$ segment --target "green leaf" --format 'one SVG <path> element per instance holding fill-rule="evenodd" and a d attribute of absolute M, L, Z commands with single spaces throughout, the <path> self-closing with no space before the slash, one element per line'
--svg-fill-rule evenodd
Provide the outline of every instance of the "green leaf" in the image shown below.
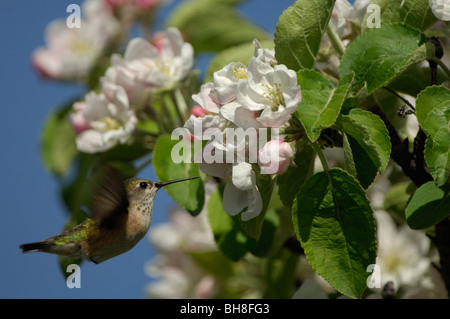
<path fill-rule="evenodd" d="M 389 134 L 382 120 L 376 115 L 370 112 L 359 109 L 352 109 L 348 115 L 340 115 L 336 123 L 337 128 L 347 136 L 344 139 L 344 149 L 346 164 L 350 171 L 360 182 L 365 189 L 372 183 L 377 171 L 383 173 L 387 166 L 390 156 L 391 146 Z"/>
<path fill-rule="evenodd" d="M 380 19 L 382 24 L 398 22 L 405 24 L 423 31 L 438 21 L 432 12 L 429 6 L 429 0 L 410 0 L 406 1 L 400 0 L 375 0 L 370 3 L 380 6 Z M 364 22 L 373 13 L 369 11 L 364 18 Z M 365 22 L 363 25 L 363 30 L 367 30 L 367 26 Z M 403 2 L 402 6 L 399 5 Z"/>
<path fill-rule="evenodd" d="M 377 173 L 377 167 L 366 152 L 357 141 L 357 140 L 346 134 L 344 134 L 344 152 L 345 166 L 347 171 L 358 180 L 363 188 L 367 189 L 373 181 Z"/>
<path fill-rule="evenodd" d="M 214 72 L 221 70 L 223 67 L 232 62 L 239 62 L 247 65 L 250 60 L 254 55 L 255 48 L 252 42 L 249 42 L 223 50 L 214 57 L 210 63 L 206 72 L 204 82 L 209 82 L 213 81 L 213 76 Z M 273 49 L 274 45 L 273 40 L 268 40 L 264 41 L 260 41 L 262 48 Z"/>
<path fill-rule="evenodd" d="M 157 141 L 154 149 L 153 162 L 156 174 L 160 181 L 169 181 L 169 180 L 199 176 L 199 169 L 197 163 L 190 163 L 188 158 L 185 162 L 175 163 L 172 159 L 172 148 L 182 141 L 172 140 L 170 135 L 161 135 Z M 168 193 L 181 207 L 185 208 L 188 212 L 194 216 L 200 213 L 203 207 L 205 198 L 204 186 L 201 179 L 196 179 L 194 180 L 186 181 L 163 187 Z M 190 147 L 190 144 L 185 147 Z"/>
<path fill-rule="evenodd" d="M 337 290 L 343 294 L 353 298 L 359 298 L 367 287 L 366 282 L 368 275 L 366 271 L 368 265 L 375 263 L 376 253 L 376 240 L 375 221 L 369 201 L 364 191 L 356 180 L 346 172 L 338 168 L 334 168 L 329 171 L 330 180 L 326 172 L 320 172 L 309 178 L 301 188 L 294 202 L 293 211 L 293 221 L 297 236 L 303 247 L 307 258 L 313 269 L 333 286 Z"/>
<path fill-rule="evenodd" d="M 443 86 L 433 86 L 428 88 L 419 94 L 416 101 L 416 111 L 417 119 L 421 127 L 427 135 L 427 139 L 424 152 L 426 162 L 431 174 L 435 180 L 437 185 L 442 185 L 449 179 L 450 165 L 450 90 Z"/>
<path fill-rule="evenodd" d="M 300 70 L 306 68 L 310 69 L 314 67 L 318 52 L 321 44 L 321 40 L 331 16 L 335 0 L 297 0 L 295 3 L 283 12 L 278 21 L 274 37 L 276 57 L 279 64 L 284 64 L 289 68 L 295 70 Z"/>
<path fill-rule="evenodd" d="M 236 219 L 232 218 L 228 213 L 223 210 L 222 189 L 218 188 L 210 195 L 208 206 L 208 218 L 218 248 L 226 257 L 234 261 L 237 261 L 243 257 L 250 249 L 254 245 L 254 241 L 244 234 L 240 227 Z"/>
<path fill-rule="evenodd" d="M 391 81 L 410 66 L 427 58 L 425 42 L 425 36 L 419 31 L 405 25 L 397 24 L 382 24 L 381 28 L 370 29 L 357 39 L 350 44 L 342 57 L 339 69 L 340 78 L 355 71 L 355 79 L 352 87 L 353 91 L 362 87 L 366 81 L 368 94 L 369 95 Z"/>
<path fill-rule="evenodd" d="M 78 99 L 69 102 L 49 115 L 42 132 L 41 139 L 41 158 L 46 168 L 52 173 L 60 177 L 63 176 L 78 153 L 75 141 L 76 137 L 76 133 L 72 127 L 69 120 L 69 115 L 72 109 L 73 102 Z"/>
<path fill-rule="evenodd" d="M 188 42 L 192 44 L 196 53 L 203 51 L 220 51 L 244 43 L 251 43 L 255 38 L 261 41 L 270 38 L 266 32 L 243 17 L 233 6 L 237 1 L 209 0 L 189 0 L 183 2 L 173 10 L 166 23 L 167 27 L 177 27 L 185 35 Z"/>
<path fill-rule="evenodd" d="M 305 69 L 298 72 L 298 82 L 302 91 L 302 100 L 297 109 L 297 113 L 304 127 L 308 137 L 312 142 L 316 141 L 322 130 L 333 125 L 343 104 L 353 79 L 353 73 L 349 74 L 342 78 L 335 89 L 327 79 L 317 71 Z"/>
<path fill-rule="evenodd" d="M 304 143 L 298 147 L 294 159 L 294 165 L 289 166 L 287 172 L 277 177 L 278 189 L 278 194 L 281 200 L 286 207 L 291 208 L 296 195 L 301 186 L 312 171 L 314 164 L 315 152 L 309 143 Z"/>
<path fill-rule="evenodd" d="M 410 67 L 391 82 L 389 83 L 388 87 L 394 91 L 404 93 L 415 97 L 423 90 L 429 86 L 431 82 L 431 73 L 430 68 L 428 64 L 417 64 Z M 448 76 L 445 73 L 441 68 L 438 67 L 436 77 L 437 75 L 437 84 L 441 84 L 444 82 L 449 80 Z"/>
<path fill-rule="evenodd" d="M 427 182 L 417 189 L 412 196 L 405 209 L 406 220 L 409 226 L 414 229 L 422 229 L 430 227 L 438 223 L 450 214 L 450 199 L 449 195 L 450 189 L 450 184 L 447 184 L 441 187 L 436 186 L 434 182 Z"/>

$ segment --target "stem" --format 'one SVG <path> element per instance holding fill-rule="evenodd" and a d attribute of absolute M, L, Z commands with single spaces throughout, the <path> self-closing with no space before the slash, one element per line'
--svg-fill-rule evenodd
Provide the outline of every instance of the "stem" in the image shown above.
<path fill-rule="evenodd" d="M 415 112 L 415 108 L 411 103 L 396 92 L 389 88 L 390 87 L 383 86 L 384 90 L 385 89 L 399 98 Z"/>
<path fill-rule="evenodd" d="M 343 55 L 345 51 L 345 47 L 342 42 L 341 40 L 335 31 L 330 24 L 327 25 L 327 29 L 326 32 L 334 49 L 337 51 L 340 56 L 342 56 Z"/>
<path fill-rule="evenodd" d="M 188 106 L 184 97 L 182 93 L 179 88 L 175 88 L 172 94 L 175 104 L 178 115 L 182 125 L 184 123 L 187 121 L 186 114 L 188 114 Z"/>
<path fill-rule="evenodd" d="M 325 173 L 326 173 L 330 183 L 330 188 L 332 191 L 333 187 L 332 180 L 331 176 L 329 172 L 330 169 L 327 161 L 318 143 L 316 142 L 315 142 L 311 144 L 318 155 Z"/>
<path fill-rule="evenodd" d="M 449 78 L 450 78 L 450 69 L 443 63 L 441 59 L 435 58 L 433 58 L 433 62 L 434 61 L 439 65 Z"/>

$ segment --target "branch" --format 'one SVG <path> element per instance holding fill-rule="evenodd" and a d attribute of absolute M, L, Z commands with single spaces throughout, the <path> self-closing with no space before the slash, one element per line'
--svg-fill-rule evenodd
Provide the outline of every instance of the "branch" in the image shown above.
<path fill-rule="evenodd" d="M 403 171 L 418 187 L 423 184 L 433 179 L 426 169 L 424 163 L 424 156 L 423 154 L 426 137 L 423 131 L 420 129 L 414 141 L 414 149 L 411 154 L 409 150 L 409 143 L 408 139 L 401 139 L 396 130 L 379 107 L 375 106 L 371 111 L 382 119 L 388 130 L 392 146 L 391 154 L 391 158 L 401 167 Z"/>

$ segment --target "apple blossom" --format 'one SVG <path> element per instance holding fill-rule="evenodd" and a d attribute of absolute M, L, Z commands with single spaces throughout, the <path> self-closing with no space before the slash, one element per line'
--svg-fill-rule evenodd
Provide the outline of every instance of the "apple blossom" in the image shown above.
<path fill-rule="evenodd" d="M 81 132 L 76 139 L 76 144 L 79 151 L 87 153 L 94 153 L 106 151 L 120 143 L 122 144 L 128 141 L 129 138 L 135 129 L 137 122 L 134 112 L 129 106 L 127 96 L 123 88 L 116 86 L 114 95 L 112 100 L 108 99 L 103 93 L 98 94 L 94 92 L 90 92 L 86 95 L 85 100 L 86 105 L 83 109 L 82 114 L 90 128 Z"/>
<path fill-rule="evenodd" d="M 199 166 L 203 173 L 225 179 L 226 183 L 223 196 L 223 209 L 232 216 L 239 214 L 242 210 L 241 219 L 244 221 L 254 218 L 260 214 L 263 205 L 261 196 L 256 183 L 256 175 L 252 168 L 251 164 L 244 162 L 231 164 L 225 163 L 214 163 L 210 164 L 200 163 Z"/>
<path fill-rule="evenodd" d="M 275 50 L 267 49 L 268 48 L 263 48 L 259 41 L 255 39 L 253 42 L 253 46 L 255 47 L 254 56 L 255 57 L 263 62 L 267 63 L 273 66 L 277 64 L 277 61 L 275 55 Z"/>
<path fill-rule="evenodd" d="M 214 91 L 215 88 L 214 83 L 210 82 L 203 84 L 200 89 L 200 93 L 192 95 L 192 99 L 196 102 L 199 103 L 199 106 L 203 107 L 206 112 L 211 113 L 215 113 L 215 114 L 219 113 L 219 110 L 222 105 L 222 104 L 218 102 L 218 98 Z"/>
<path fill-rule="evenodd" d="M 61 80 L 85 80 L 90 71 L 95 65 L 100 57 L 106 53 L 105 51 L 114 40 L 120 36 L 121 30 L 118 22 L 110 12 L 101 9 L 97 0 L 91 0 L 84 3 L 81 28 L 68 28 L 65 20 L 56 20 L 52 22 L 47 26 L 45 34 L 46 46 L 36 49 L 32 55 L 32 63 L 36 70 L 44 76 L 52 79 Z"/>
<path fill-rule="evenodd" d="M 387 212 L 379 210 L 374 212 L 377 223 L 378 241 L 377 263 L 380 267 L 382 272 L 381 280 L 383 285 L 389 281 L 393 281 L 397 289 L 401 286 L 418 286 L 423 285 L 430 267 L 431 261 L 427 254 L 429 249 L 430 241 L 423 232 L 413 230 L 404 224 L 398 227 Z"/>
<path fill-rule="evenodd" d="M 265 50 L 257 40 L 254 40 L 255 52 L 249 63 L 248 67 L 239 62 L 229 63 L 213 74 L 213 81 L 202 85 L 199 93 L 192 96 L 193 100 L 199 104 L 184 125 L 190 135 L 195 137 L 194 143 L 204 139 L 208 141 L 201 151 L 194 145 L 194 161 L 200 164 L 200 168 L 204 173 L 225 179 L 226 183 L 223 206 L 225 211 L 232 215 L 242 212 L 241 219 L 248 220 L 259 215 L 262 209 L 261 195 L 256 184 L 256 175 L 251 163 L 261 165 L 261 174 L 282 174 L 289 165 L 293 152 L 288 143 L 277 140 L 278 133 L 270 136 L 276 140 L 267 144 L 267 130 L 269 126 L 272 130 L 285 125 L 295 111 L 301 100 L 301 94 L 295 71 L 289 69 L 284 65 L 276 65 L 274 50 Z M 264 129 L 266 134 L 261 134 Z"/>
<path fill-rule="evenodd" d="M 289 69 L 284 65 L 276 65 L 273 67 L 253 57 L 250 61 L 247 72 L 247 81 L 239 81 L 238 86 L 237 99 L 240 104 L 252 111 L 261 111 L 260 115 L 257 119 L 264 127 L 280 127 L 291 118 L 291 114 L 295 112 L 299 103 L 301 102 L 301 94 L 300 87 L 297 83 L 297 76 L 295 71 Z"/>
<path fill-rule="evenodd" d="M 123 86 L 126 90 L 132 105 L 135 107 L 140 107 L 146 102 L 146 98 L 151 91 L 158 88 L 170 88 L 187 77 L 193 66 L 193 56 L 194 54 L 192 46 L 184 41 L 180 32 L 175 28 L 169 28 L 157 36 L 159 45 L 155 46 L 149 42 L 141 38 L 135 38 L 130 41 L 125 51 L 123 59 L 119 54 L 113 55 L 111 59 L 112 65 L 106 72 L 104 77 L 101 83 L 110 82 Z"/>
<path fill-rule="evenodd" d="M 266 143 L 258 152 L 258 161 L 259 165 L 264 173 L 269 174 L 283 174 L 287 169 L 290 164 L 291 158 L 295 155 L 290 145 L 284 141 L 278 140 L 271 140 Z"/>
<path fill-rule="evenodd" d="M 247 68 L 244 64 L 237 62 L 233 62 L 228 64 L 220 70 L 214 73 L 214 86 L 212 92 L 217 102 L 223 104 L 233 101 L 236 97 L 237 86 L 239 81 L 247 79 Z"/>

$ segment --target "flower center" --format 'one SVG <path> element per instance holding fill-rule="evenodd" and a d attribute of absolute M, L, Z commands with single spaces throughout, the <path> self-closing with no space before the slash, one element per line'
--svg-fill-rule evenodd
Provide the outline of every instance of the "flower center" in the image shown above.
<path fill-rule="evenodd" d="M 79 56 L 84 56 L 88 55 L 91 49 L 91 46 L 85 42 L 81 41 L 78 39 L 74 39 L 71 43 L 70 48 L 71 46 L 71 51 L 76 52 L 76 54 L 81 55 Z"/>
<path fill-rule="evenodd" d="M 396 252 L 392 252 L 383 258 L 386 260 L 384 261 L 385 265 L 387 271 L 393 272 L 394 271 L 403 265 L 403 261 Z"/>
<path fill-rule="evenodd" d="M 241 63 L 239 63 L 238 66 L 236 66 L 232 67 L 233 74 L 234 76 L 237 80 L 242 79 L 247 79 L 247 73 L 245 68 L 243 64 Z"/>
<path fill-rule="evenodd" d="M 284 105 L 285 103 L 283 95 L 281 88 L 281 84 L 277 83 L 272 84 L 274 85 L 266 84 L 262 84 L 262 86 L 265 91 L 262 96 L 265 101 L 271 104 L 272 104 L 273 108 L 274 111 L 278 110 L 278 106 L 280 105 Z"/>
<path fill-rule="evenodd" d="M 103 130 L 105 132 L 112 130 L 116 130 L 123 126 L 122 125 L 117 119 L 112 118 L 108 116 L 102 119 L 101 122 L 105 124 L 105 126 Z"/>

